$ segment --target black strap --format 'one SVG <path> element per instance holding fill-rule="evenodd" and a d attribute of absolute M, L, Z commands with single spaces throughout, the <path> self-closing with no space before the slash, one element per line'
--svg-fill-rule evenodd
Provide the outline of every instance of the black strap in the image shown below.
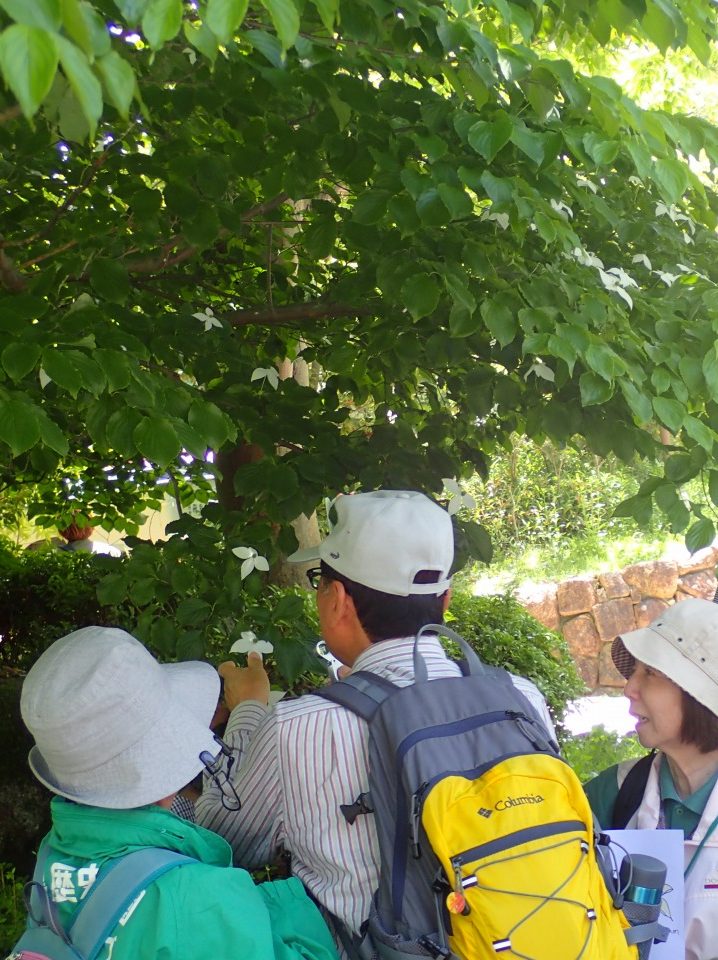
<path fill-rule="evenodd" d="M 314 691 L 315 695 L 345 707 L 369 723 L 380 705 L 397 690 L 398 686 L 385 678 L 367 671 L 359 671 Z"/>
<path fill-rule="evenodd" d="M 652 765 L 655 757 L 655 750 L 637 761 L 627 774 L 620 787 L 614 805 L 610 824 L 607 829 L 624 829 L 639 807 L 643 797 Z"/>

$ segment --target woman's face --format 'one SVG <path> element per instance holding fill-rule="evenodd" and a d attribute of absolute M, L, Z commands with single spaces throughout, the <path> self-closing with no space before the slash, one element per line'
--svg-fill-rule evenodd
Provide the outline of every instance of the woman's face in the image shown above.
<path fill-rule="evenodd" d="M 630 702 L 630 714 L 636 718 L 636 731 L 640 743 L 648 749 L 659 748 L 669 756 L 675 750 L 683 746 L 680 736 L 683 717 L 681 689 L 664 674 L 637 660 L 635 668 L 623 691 Z"/>

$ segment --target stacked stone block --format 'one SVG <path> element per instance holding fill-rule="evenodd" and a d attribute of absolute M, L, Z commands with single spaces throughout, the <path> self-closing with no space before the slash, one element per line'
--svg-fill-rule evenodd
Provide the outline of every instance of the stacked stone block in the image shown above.
<path fill-rule="evenodd" d="M 632 564 L 619 572 L 575 577 L 557 584 L 542 584 L 533 586 L 530 592 L 517 593 L 517 598 L 528 611 L 547 627 L 563 634 L 587 687 L 593 692 L 604 692 L 622 686 L 624 681 L 613 665 L 611 657 L 611 645 L 616 636 L 650 623 L 667 607 L 688 597 L 697 597 L 712 600 L 718 586 L 715 570 L 718 559 L 718 547 L 714 546 L 698 552 L 684 563 L 662 560 Z"/>

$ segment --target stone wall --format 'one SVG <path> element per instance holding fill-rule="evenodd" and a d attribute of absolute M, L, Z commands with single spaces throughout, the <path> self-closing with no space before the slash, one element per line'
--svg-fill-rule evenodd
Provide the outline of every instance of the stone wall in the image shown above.
<path fill-rule="evenodd" d="M 517 600 L 543 624 L 563 634 L 584 680 L 591 692 L 603 692 L 623 685 L 624 679 L 616 670 L 611 659 L 611 643 L 617 635 L 647 625 L 667 607 L 688 597 L 698 597 L 712 600 L 718 586 L 715 570 L 718 559 L 718 547 L 714 546 L 698 552 L 684 562 L 665 560 L 642 562 L 628 566 L 619 572 L 575 577 L 557 584 L 540 584 L 517 594 Z"/>

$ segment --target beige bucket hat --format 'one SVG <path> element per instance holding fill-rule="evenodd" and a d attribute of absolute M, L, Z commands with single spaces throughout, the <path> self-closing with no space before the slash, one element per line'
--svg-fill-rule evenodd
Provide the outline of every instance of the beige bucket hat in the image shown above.
<path fill-rule="evenodd" d="M 208 727 L 219 697 L 220 683 L 217 673 L 208 663 L 194 662 L 160 665 L 139 641 L 121 629 L 92 626 L 71 633 L 52 644 L 33 665 L 24 682 L 21 695 L 21 715 L 36 742 L 29 755 L 29 764 L 37 779 L 55 793 L 86 805 L 124 809 L 148 805 L 172 794 L 192 780 L 205 767 L 199 755 L 205 751 L 215 758 L 220 749 Z"/>
<path fill-rule="evenodd" d="M 702 599 L 690 598 L 668 608 L 648 626 L 617 637 L 612 646 L 612 657 L 617 668 L 625 678 L 629 678 L 638 660 L 663 673 L 681 688 L 718 716 L 718 604 Z"/>

